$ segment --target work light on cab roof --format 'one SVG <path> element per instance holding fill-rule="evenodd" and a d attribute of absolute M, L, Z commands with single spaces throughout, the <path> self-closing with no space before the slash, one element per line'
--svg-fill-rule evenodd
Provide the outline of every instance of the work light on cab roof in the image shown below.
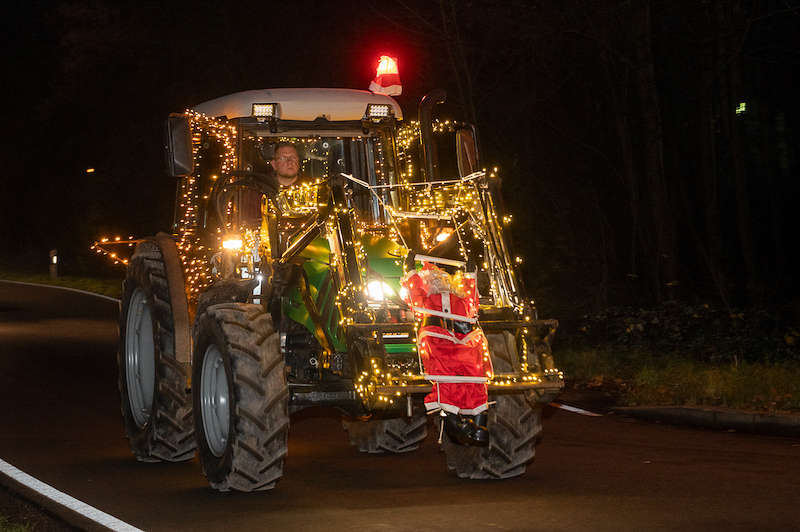
<path fill-rule="evenodd" d="M 254 103 L 252 106 L 252 115 L 258 119 L 277 118 L 278 116 L 277 107 L 278 109 L 278 103 Z"/>
<path fill-rule="evenodd" d="M 375 79 L 370 83 L 369 90 L 375 93 L 385 94 L 391 96 L 399 96 L 402 92 L 402 85 L 400 80 L 398 67 L 397 58 L 386 55 L 381 55 L 378 61 Z"/>

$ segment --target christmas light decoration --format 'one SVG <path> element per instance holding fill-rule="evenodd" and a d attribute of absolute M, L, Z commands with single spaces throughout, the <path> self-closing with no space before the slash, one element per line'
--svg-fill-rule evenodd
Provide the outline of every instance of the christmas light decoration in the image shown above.
<path fill-rule="evenodd" d="M 511 374 L 486 372 L 488 390 L 563 382 L 563 373 L 554 367 L 540 367 L 531 346 L 549 343 L 556 328 L 534 320 L 530 303 L 519 299 L 515 268 L 523 259 L 509 255 L 503 232 L 512 222 L 512 215 L 497 216 L 489 183 L 499 175 L 497 166 L 464 177 L 450 176 L 437 182 L 423 181 L 415 160 L 420 139 L 419 122 L 407 122 L 382 138 L 368 135 L 344 137 L 350 142 L 370 147 L 369 166 L 374 174 L 373 185 L 356 176 L 331 172 L 328 143 L 344 141 L 343 137 L 297 137 L 269 136 L 268 143 L 291 142 L 305 154 L 301 159 L 301 173 L 319 172 L 311 181 L 281 189 L 271 201 L 262 195 L 259 204 L 260 225 L 238 227 L 239 204 L 231 197 L 220 201 L 221 216 L 215 234 L 207 235 L 204 222 L 221 190 L 231 186 L 232 174 L 243 165 L 239 159 L 243 142 L 260 148 L 266 141 L 255 133 L 239 129 L 235 122 L 188 110 L 196 172 L 180 180 L 173 231 L 184 273 L 186 292 L 191 307 L 196 304 L 200 293 L 222 276 L 224 257 L 232 257 L 236 274 L 244 279 L 266 274 L 271 256 L 270 223 L 288 218 L 307 220 L 327 211 L 318 235 L 330 246 L 330 269 L 339 281 L 333 299 L 334 327 L 344 328 L 380 323 L 390 308 L 397 323 L 409 325 L 411 330 L 401 332 L 410 343 L 415 341 L 423 316 L 397 302 L 406 297 L 401 289 L 373 276 L 365 242 L 374 237 L 389 239 L 394 245 L 395 266 L 405 274 L 409 250 L 429 250 L 446 243 L 453 246 L 458 272 L 453 277 L 457 285 L 467 262 L 487 281 L 479 296 L 481 310 L 510 308 L 521 325 L 512 330 L 522 362 L 518 372 Z M 392 407 L 399 395 L 429 391 L 431 384 L 420 371 L 420 360 L 400 371 L 380 357 L 369 357 L 369 367 L 361 368 L 355 379 L 355 390 L 364 403 L 376 407 Z M 100 237 L 90 248 L 118 265 L 127 266 L 134 247 L 143 239 Z M 434 134 L 452 133 L 465 124 L 446 120 L 433 122 Z M 330 193 L 333 179 L 346 179 L 345 197 L 333 200 Z M 253 104 L 253 114 L 266 118 L 279 111 L 273 104 Z M 371 339 L 378 344 L 393 337 L 374 329 Z M 356 198 L 367 197 L 374 209 L 356 208 Z M 482 341 L 482 358 L 490 362 L 489 342 Z M 342 221 L 351 221 L 351 236 L 343 237 Z M 344 264 L 347 249 L 354 251 L 355 264 Z M 414 349 L 417 359 L 426 354 Z M 207 148 L 212 143 L 220 148 L 216 151 Z M 407 230 L 413 224 L 419 231 Z"/>

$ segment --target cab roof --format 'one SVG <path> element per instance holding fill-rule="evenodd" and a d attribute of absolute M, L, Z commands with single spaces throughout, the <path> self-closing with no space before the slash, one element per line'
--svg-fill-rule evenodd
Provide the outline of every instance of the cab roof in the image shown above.
<path fill-rule="evenodd" d="M 286 120 L 312 121 L 322 116 L 330 121 L 339 121 L 360 120 L 364 115 L 368 104 L 391 104 L 397 119 L 402 119 L 402 109 L 392 97 L 363 90 L 331 88 L 283 88 L 279 89 L 261 89 L 244 91 L 217 98 L 194 106 L 193 110 L 212 117 L 225 116 L 229 119 L 251 116 L 253 103 L 279 103 L 279 119 Z"/>

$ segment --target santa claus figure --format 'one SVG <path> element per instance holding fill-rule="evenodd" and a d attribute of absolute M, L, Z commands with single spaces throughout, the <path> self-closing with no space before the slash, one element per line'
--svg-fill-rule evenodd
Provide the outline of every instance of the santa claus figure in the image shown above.
<path fill-rule="evenodd" d="M 479 305 L 475 274 L 458 272 L 452 275 L 432 264 L 425 262 L 421 270 L 410 271 L 401 282 L 407 291 L 406 301 L 422 323 L 417 336 L 417 346 L 425 378 L 433 383 L 433 391 L 424 398 L 427 411 L 441 410 L 448 435 L 460 443 L 471 445 L 485 445 L 489 442 L 486 427 L 486 411 L 488 407 L 487 383 L 492 371 L 486 338 L 477 324 Z"/>

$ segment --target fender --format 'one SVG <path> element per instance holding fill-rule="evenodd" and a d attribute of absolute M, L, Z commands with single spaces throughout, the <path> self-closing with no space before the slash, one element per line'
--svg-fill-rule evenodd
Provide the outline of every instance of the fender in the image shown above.
<path fill-rule="evenodd" d="M 187 367 L 191 366 L 192 340 L 187 297 L 186 298 L 184 276 L 175 241 L 172 236 L 160 231 L 155 237 L 155 241 L 161 252 L 164 261 L 173 317 L 175 357 L 177 361 Z"/>

